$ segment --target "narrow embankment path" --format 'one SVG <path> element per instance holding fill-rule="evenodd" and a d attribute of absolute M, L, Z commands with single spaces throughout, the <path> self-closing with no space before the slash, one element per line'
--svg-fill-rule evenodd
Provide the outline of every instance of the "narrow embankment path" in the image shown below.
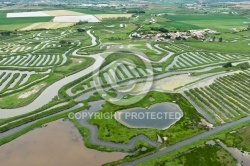
<path fill-rule="evenodd" d="M 166 147 L 162 149 L 157 152 L 147 156 L 141 158 L 132 162 L 125 163 L 120 165 L 121 166 L 134 166 L 143 162 L 162 155 L 178 149 L 186 145 L 188 145 L 194 143 L 194 142 L 205 138 L 218 133 L 229 128 L 244 122 L 250 121 L 250 116 L 249 116 L 242 119 L 229 123 L 226 124 L 215 128 L 215 129 L 203 133 L 193 137 L 185 140 L 173 145 L 169 146 Z"/>

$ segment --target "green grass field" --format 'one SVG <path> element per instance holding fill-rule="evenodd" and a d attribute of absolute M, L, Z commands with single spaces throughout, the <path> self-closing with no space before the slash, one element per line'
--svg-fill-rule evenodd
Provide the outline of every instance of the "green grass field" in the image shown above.
<path fill-rule="evenodd" d="M 162 165 L 181 166 L 189 166 L 193 165 L 212 166 L 210 165 L 223 166 L 225 165 L 230 166 L 234 166 L 237 164 L 236 160 L 232 157 L 230 153 L 229 153 L 221 147 L 217 145 L 213 146 L 207 145 L 205 145 L 198 148 L 188 151 L 166 161 L 160 162 L 155 164 Z"/>
<path fill-rule="evenodd" d="M 189 14 L 191 15 L 186 16 L 188 15 L 171 15 L 165 16 L 168 18 L 172 20 L 180 21 L 184 21 L 203 20 L 212 21 L 212 20 L 216 21 L 225 20 L 230 20 L 241 19 L 239 20 L 245 19 L 244 17 L 240 16 L 223 15 L 217 14 L 219 15 L 211 14 L 191 14 L 193 15 Z"/>
<path fill-rule="evenodd" d="M 179 21 L 171 21 L 167 22 L 161 23 L 162 26 L 171 27 L 172 27 L 181 31 L 184 31 L 192 29 L 201 29 L 201 27 L 193 24 L 183 22 Z"/>
<path fill-rule="evenodd" d="M 6 13 L 0 13 L 0 25 L 7 25 L 14 24 L 13 26 L 17 24 L 31 23 L 42 22 L 49 22 L 54 18 L 52 17 L 34 17 L 18 18 L 6 18 Z"/>
<path fill-rule="evenodd" d="M 250 52 L 250 48 L 247 43 L 238 42 L 234 43 L 224 42 L 220 43 L 216 42 L 211 42 L 193 41 L 188 41 L 184 43 L 188 45 L 189 45 L 198 49 L 201 49 L 213 51 L 219 51 L 229 53 L 245 53 L 245 54 Z"/>
<path fill-rule="evenodd" d="M 6 30 L 13 31 L 21 29 L 30 25 L 32 23 L 22 23 L 18 24 L 12 24 L 4 25 L 0 25 L 0 30 L 4 30 L 2 31 Z"/>
<path fill-rule="evenodd" d="M 191 15 L 169 15 L 165 17 L 172 20 L 180 22 L 204 28 L 209 28 L 217 30 L 227 31 L 233 28 L 243 28 L 247 26 L 243 23 L 245 22 L 249 22 L 249 19 L 245 17 L 241 16 L 222 15 L 218 14 L 218 15 L 213 14 L 201 15 L 189 14 Z"/>
<path fill-rule="evenodd" d="M 242 149 L 248 152 L 250 152 L 250 141 L 249 143 L 250 135 L 250 127 L 249 125 L 235 131 L 235 133 L 228 133 L 224 135 L 224 136 L 220 138 L 227 146 L 231 147 L 235 147 L 239 149 Z"/>
<path fill-rule="evenodd" d="M 108 14 L 119 13 L 119 11 L 113 10 L 107 10 L 96 8 L 83 8 L 81 9 L 69 9 L 72 11 L 81 13 L 90 14 Z"/>

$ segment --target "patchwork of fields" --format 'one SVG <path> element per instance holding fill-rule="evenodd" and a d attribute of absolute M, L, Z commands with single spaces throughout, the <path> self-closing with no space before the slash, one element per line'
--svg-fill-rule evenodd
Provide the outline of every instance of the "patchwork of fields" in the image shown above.
<path fill-rule="evenodd" d="M 7 13 L 6 17 L 9 18 L 18 18 L 21 17 L 19 18 L 28 17 L 42 17 L 51 16 L 43 12 L 22 12 L 20 13 Z"/>
<path fill-rule="evenodd" d="M 227 31 L 233 28 L 244 28 L 245 26 L 244 22 L 250 21 L 249 20 L 249 19 L 245 17 L 240 16 L 220 15 L 214 15 L 208 14 L 210 15 L 191 15 L 187 17 L 185 16 L 187 15 L 170 15 L 166 17 L 174 22 L 170 22 L 170 24 L 180 24 L 179 28 L 180 27 L 181 29 L 181 27 L 189 29 L 193 29 L 193 28 L 189 26 L 196 26 L 202 28 L 208 28 L 218 30 L 227 30 Z"/>
<path fill-rule="evenodd" d="M 35 23 L 20 29 L 21 30 L 23 31 L 26 30 L 43 29 L 56 29 L 60 28 L 69 27 L 74 25 L 74 23 L 59 23 L 51 22 L 47 22 L 45 23 Z"/>
<path fill-rule="evenodd" d="M 15 26 L 16 27 L 12 30 L 22 30 L 43 29 L 55 29 L 72 26 L 75 23 L 82 21 L 83 22 L 99 22 L 104 19 L 112 19 L 121 17 L 126 18 L 128 18 L 132 16 L 132 14 L 101 14 L 91 15 L 83 13 L 67 10 L 49 10 L 47 11 L 23 12 L 17 13 L 0 13 L 0 19 L 1 17 L 0 25 L 0 29 L 7 30 L 13 26 Z"/>
<path fill-rule="evenodd" d="M 165 129 L 128 127 L 114 119 L 71 119 L 84 137 L 84 141 L 89 147 L 107 151 L 121 151 L 132 154 L 129 150 L 136 151 L 130 156 L 112 165 L 118 165 L 122 162 L 137 161 L 138 157 L 148 154 L 162 153 L 161 148 L 169 150 L 167 146 L 175 147 L 184 145 L 193 140 L 204 139 L 207 134 L 219 132 L 223 124 L 232 125 L 250 115 L 250 94 L 249 89 L 250 77 L 249 32 L 243 22 L 249 22 L 249 18 L 242 15 L 227 15 L 199 12 L 185 11 L 178 7 L 178 13 L 171 14 L 175 8 L 153 9 L 147 8 L 145 13 L 124 14 L 132 12 L 121 8 L 103 12 L 101 8 L 94 9 L 84 8 L 85 9 L 37 11 L 16 13 L 0 13 L 0 116 L 0 146 L 32 129 L 54 120 L 64 118 L 70 114 L 81 113 L 115 113 L 121 110 L 140 107 L 149 112 L 155 104 L 166 103 L 178 106 L 183 113 L 182 117 Z M 225 163 L 219 152 L 230 159 L 230 163 L 235 163 L 224 149 L 216 147 L 205 146 L 199 149 L 191 149 L 189 154 L 183 154 L 180 160 L 175 159 L 165 163 L 178 165 L 184 160 L 188 163 L 192 163 L 188 156 L 197 155 L 200 150 L 210 150 L 217 153 L 209 156 L 219 157 L 220 163 Z M 219 32 L 215 34 L 207 34 L 200 38 L 193 36 L 186 38 L 173 39 L 167 36 L 168 32 L 176 32 L 202 28 L 210 28 Z M 135 100 L 142 97 L 138 103 L 128 103 L 129 99 Z M 121 101 L 125 103 L 124 105 L 116 105 L 111 101 Z M 146 90 L 142 88 L 145 83 L 150 83 Z M 147 33 L 146 37 L 139 37 L 132 34 L 142 35 Z M 193 13 L 187 16 L 184 12 Z M 236 33 L 235 28 L 242 30 Z M 211 159 L 201 158 L 207 161 Z M 162 163 L 153 163 L 157 165 Z"/>
<path fill-rule="evenodd" d="M 4 97 L 8 97 L 8 94 L 12 94 L 35 86 L 37 84 L 42 82 L 46 86 L 51 78 L 53 74 L 53 68 L 58 67 L 64 66 L 65 64 L 70 62 L 68 55 L 70 48 L 79 44 L 79 41 L 72 41 L 70 45 L 63 45 L 58 42 L 58 40 L 66 39 L 77 31 L 69 30 L 60 30 L 62 31 L 53 32 L 47 31 L 35 32 L 31 34 L 26 34 L 25 32 L 21 32 L 25 38 L 16 36 L 16 40 L 11 39 L 3 41 L 0 47 L 0 68 L 1 66 L 0 75 L 0 95 Z M 57 49 L 61 49 L 60 53 Z M 28 94 L 25 98 L 29 97 Z"/>

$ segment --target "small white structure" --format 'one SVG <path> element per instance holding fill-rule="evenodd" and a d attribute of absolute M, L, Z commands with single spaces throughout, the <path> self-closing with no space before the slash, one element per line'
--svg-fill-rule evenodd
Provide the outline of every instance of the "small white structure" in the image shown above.
<path fill-rule="evenodd" d="M 161 137 L 157 134 L 157 142 L 162 143 L 163 143 L 163 141 Z"/>

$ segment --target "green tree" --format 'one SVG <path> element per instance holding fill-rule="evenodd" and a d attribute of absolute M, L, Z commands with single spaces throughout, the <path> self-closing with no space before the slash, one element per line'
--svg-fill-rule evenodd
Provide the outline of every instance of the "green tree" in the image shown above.
<path fill-rule="evenodd" d="M 78 28 L 77 31 L 80 32 L 85 32 L 85 30 L 81 28 Z"/>
<path fill-rule="evenodd" d="M 250 24 L 248 24 L 247 30 L 250 30 Z"/>
<path fill-rule="evenodd" d="M 212 40 L 214 43 L 216 38 L 216 37 L 214 36 Z"/>
<path fill-rule="evenodd" d="M 228 62 L 222 66 L 225 68 L 228 68 L 233 67 L 232 63 L 230 62 Z"/>
<path fill-rule="evenodd" d="M 241 63 L 236 66 L 243 70 L 246 70 L 250 68 L 250 64 L 248 62 L 242 63 Z"/>
<path fill-rule="evenodd" d="M 59 42 L 62 46 L 63 45 L 67 44 L 67 41 L 66 40 L 62 40 Z"/>

